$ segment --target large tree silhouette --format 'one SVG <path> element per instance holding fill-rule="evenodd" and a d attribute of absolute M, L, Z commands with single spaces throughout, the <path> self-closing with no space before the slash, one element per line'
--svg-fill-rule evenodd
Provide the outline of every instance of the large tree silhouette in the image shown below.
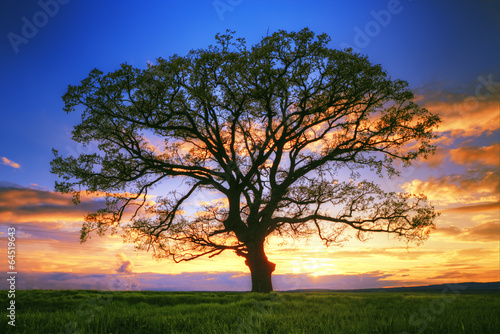
<path fill-rule="evenodd" d="M 414 103 L 414 97 L 404 81 L 390 79 L 380 66 L 371 64 L 366 57 L 347 50 L 335 50 L 328 47 L 329 37 L 305 29 L 299 32 L 278 31 L 248 49 L 243 38 L 234 39 L 234 32 L 216 35 L 216 46 L 192 51 L 186 56 L 175 55 L 139 70 L 127 64 L 107 75 L 96 69 L 77 86 L 70 86 L 63 98 L 66 112 L 82 109 L 82 121 L 73 129 L 73 140 L 83 144 L 98 143 L 96 152 L 73 157 L 61 157 L 56 150 L 51 171 L 63 179 L 55 184 L 58 192 L 73 193 L 76 204 L 81 191 L 107 193 L 106 208 L 87 215 L 81 231 L 82 243 L 93 232 L 122 231 L 126 239 L 141 249 L 153 250 L 156 257 L 168 257 L 177 262 L 192 260 L 205 255 L 214 256 L 229 250 L 244 258 L 251 274 L 253 292 L 272 292 L 271 276 L 276 266 L 268 260 L 264 249 L 266 238 L 272 234 L 296 238 L 316 233 L 326 245 L 341 243 L 344 230 L 352 229 L 361 240 L 373 232 L 391 233 L 407 241 L 420 241 L 426 238 L 437 214 L 423 195 L 387 192 L 374 182 L 362 179 L 363 171 L 372 171 L 385 178 L 398 174 L 396 166 L 408 166 L 415 158 L 433 153 L 432 131 L 440 119 Z M 146 199 L 152 188 L 169 177 L 185 178 L 184 186 L 152 201 Z M 203 205 L 194 215 L 184 212 L 181 207 L 200 192 L 219 193 L 221 201 Z"/>

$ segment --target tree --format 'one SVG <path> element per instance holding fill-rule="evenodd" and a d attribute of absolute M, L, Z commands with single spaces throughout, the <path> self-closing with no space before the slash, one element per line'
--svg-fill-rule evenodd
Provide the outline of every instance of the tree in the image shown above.
<path fill-rule="evenodd" d="M 244 38 L 234 38 L 234 31 L 216 35 L 217 44 L 206 49 L 193 50 L 186 56 L 175 55 L 139 70 L 125 63 L 116 71 L 106 74 L 96 69 L 77 86 L 70 86 L 63 97 L 66 113 L 83 106 L 82 121 L 73 130 L 73 140 L 82 144 L 98 143 L 98 151 L 64 158 L 55 150 L 52 171 L 64 180 L 56 183 L 56 191 L 74 194 L 74 202 L 78 203 L 81 190 L 106 193 L 106 208 L 87 214 L 81 232 L 81 242 L 85 241 L 92 232 L 122 231 L 122 235 L 139 249 L 151 249 L 156 257 L 170 257 L 176 262 L 192 260 L 205 255 L 214 256 L 231 250 L 244 259 L 251 272 L 252 292 L 272 292 L 271 276 L 276 266 L 265 256 L 265 240 L 272 234 L 295 238 L 317 234 L 326 245 L 340 244 L 346 229 L 356 232 L 357 237 L 364 240 L 372 232 L 390 233 L 409 242 L 425 240 L 437 214 L 424 196 L 384 191 L 380 185 L 361 178 L 362 171 L 370 170 L 383 178 L 398 175 L 397 161 L 405 167 L 418 157 L 425 157 L 434 152 L 432 129 L 440 122 L 439 118 L 413 102 L 414 96 L 404 81 L 390 79 L 380 65 L 372 65 L 366 57 L 348 50 L 335 50 L 328 47 L 329 37 L 304 29 L 299 32 L 278 31 L 247 50 Z M 218 192 L 222 201 L 203 205 L 196 215 L 183 212 L 183 205 L 198 192 Z M 147 196 L 155 185 L 170 177 L 183 178 L 185 189 L 147 201 Z"/>

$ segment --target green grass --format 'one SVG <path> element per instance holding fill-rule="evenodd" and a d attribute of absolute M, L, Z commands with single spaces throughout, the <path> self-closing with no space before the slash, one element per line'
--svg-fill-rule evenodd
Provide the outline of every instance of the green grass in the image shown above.
<path fill-rule="evenodd" d="M 27 290 L 16 292 L 16 327 L 8 326 L 7 309 L 9 301 L 6 291 L 0 291 L 1 323 L 0 332 L 5 333 L 220 333 L 422 333 L 500 333 L 500 294 L 467 294 L 450 291 L 433 293 L 376 292 L 372 293 L 328 292 L 273 293 L 269 295 L 231 292 L 124 292 Z"/>

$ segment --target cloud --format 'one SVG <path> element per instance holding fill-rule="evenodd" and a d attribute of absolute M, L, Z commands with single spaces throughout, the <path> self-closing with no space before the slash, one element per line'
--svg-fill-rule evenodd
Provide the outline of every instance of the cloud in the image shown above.
<path fill-rule="evenodd" d="M 25 222 L 21 224 L 4 224 L 0 229 L 0 236 L 6 235 L 8 227 L 15 227 L 17 236 L 23 240 L 22 242 L 26 244 L 40 244 L 44 245 L 44 249 L 45 251 L 54 246 L 56 247 L 64 245 L 72 245 L 79 246 L 80 230 L 79 232 L 80 224 L 65 224 L 61 222 L 44 222 L 32 221 L 30 222 Z"/>
<path fill-rule="evenodd" d="M 498 281 L 498 270 L 487 270 L 479 272 L 469 271 L 467 272 L 454 270 L 452 271 L 447 271 L 439 274 L 435 276 L 428 278 L 430 279 L 443 280 L 450 282 L 462 281 L 463 282 L 470 282 L 472 281 L 479 282 L 490 281 Z"/>
<path fill-rule="evenodd" d="M 451 174 L 438 177 L 432 177 L 426 181 L 416 179 L 403 185 L 404 191 L 412 193 L 423 193 L 435 204 L 443 205 L 456 204 L 470 204 L 483 202 L 496 202 L 499 200 L 500 184 L 500 177 L 498 169 L 486 168 L 471 170 L 463 174 Z"/>
<path fill-rule="evenodd" d="M 112 276 L 112 281 L 111 285 L 113 290 L 127 290 L 127 291 L 139 289 L 140 283 L 137 278 L 137 274 L 133 273 L 134 267 L 133 263 L 124 253 L 120 253 L 115 256 L 119 259 L 118 260 L 116 271 L 117 274 Z"/>
<path fill-rule="evenodd" d="M 251 291 L 250 275 L 237 272 L 195 272 L 197 273 L 168 274 L 146 273 L 136 274 L 134 290 L 179 291 Z M 288 275 L 273 275 L 273 284 L 276 290 L 315 289 L 351 289 L 378 288 L 390 286 L 401 286 L 405 285 L 402 281 L 387 279 L 393 276 L 376 271 L 354 275 L 337 275 L 311 276 L 306 274 Z M 87 274 L 60 272 L 24 272 L 18 278 L 16 288 L 21 289 L 86 289 L 109 290 L 129 290 L 131 286 L 123 284 L 124 276 L 119 274 Z M 7 282 L 0 282 L 0 289 L 7 289 Z"/>
<path fill-rule="evenodd" d="M 444 212 L 461 213 L 475 213 L 494 210 L 499 210 L 500 208 L 500 202 L 496 201 L 498 202 L 482 204 L 474 205 L 470 205 L 457 207 L 445 209 L 446 210 L 441 210 L 444 214 Z"/>
<path fill-rule="evenodd" d="M 326 249 L 322 248 L 322 253 L 306 250 L 308 249 L 281 249 L 273 250 L 273 255 L 284 256 L 288 254 L 295 254 L 299 253 L 300 260 L 297 260 L 296 266 L 301 270 L 306 270 L 310 269 L 315 272 L 314 263 L 312 263 L 312 268 L 308 268 L 308 259 L 309 259 L 321 266 L 326 260 L 334 261 L 337 260 L 349 260 L 373 258 L 378 259 L 387 259 L 388 261 L 399 260 L 411 261 L 419 259 L 423 257 L 435 257 L 443 254 L 443 250 L 436 250 L 416 248 L 400 247 L 377 247 L 379 248 L 371 247 L 367 248 L 362 248 L 355 250 L 344 250 L 338 249 L 331 252 L 326 252 Z"/>
<path fill-rule="evenodd" d="M 67 290 L 71 289 L 100 290 L 114 290 L 112 283 L 113 283 L 111 275 L 101 274 L 90 274 L 92 275 L 60 272 L 51 272 L 47 273 L 35 272 L 23 272 L 23 275 L 18 275 L 16 283 L 16 288 L 21 290 L 34 289 L 56 289 Z M 1 289 L 5 289 L 5 284 L 3 281 L 0 285 Z"/>
<path fill-rule="evenodd" d="M 462 233 L 462 229 L 461 229 L 458 227 L 451 225 L 453 226 L 445 227 L 439 227 L 432 233 L 436 234 L 440 234 L 450 236 L 456 236 Z"/>
<path fill-rule="evenodd" d="M 16 168 L 20 168 L 20 166 L 19 164 L 12 161 L 5 157 L 1 157 L 0 159 L 0 163 L 4 165 L 6 165 L 18 169 Z"/>
<path fill-rule="evenodd" d="M 470 260 L 477 264 L 481 260 L 489 257 L 498 258 L 498 249 L 484 248 L 467 248 L 459 249 L 454 251 L 455 256 L 453 260 L 461 259 L 462 260 Z M 498 263 L 495 263 L 495 266 L 498 267 Z"/>
<path fill-rule="evenodd" d="M 27 188 L 5 182 L 0 183 L 0 222 L 21 223 L 34 221 L 43 222 L 52 222 L 56 221 L 73 222 L 82 222 L 85 216 L 90 212 L 94 212 L 105 207 L 105 193 L 99 192 L 87 194 L 83 191 L 81 195 L 81 203 L 77 205 L 72 204 L 72 194 L 64 194 L 43 189 L 39 187 Z M 128 193 L 109 194 L 115 196 L 131 197 L 135 195 Z M 147 204 L 153 203 L 152 200 L 148 200 Z"/>
<path fill-rule="evenodd" d="M 386 279 L 393 275 L 377 271 L 375 272 L 365 273 L 357 275 L 334 275 L 314 276 L 305 274 L 291 275 L 276 275 L 273 279 L 273 284 L 277 290 L 313 289 L 334 289 L 339 290 L 373 288 L 378 288 L 392 286 L 400 286 L 404 284 L 397 280 Z"/>
<path fill-rule="evenodd" d="M 116 255 L 119 260 L 118 267 L 116 270 L 117 273 L 124 274 L 131 274 L 133 273 L 134 265 L 131 260 L 128 259 L 124 253 L 120 253 Z"/>
<path fill-rule="evenodd" d="M 451 161 L 461 165 L 468 165 L 477 164 L 495 166 L 500 166 L 500 143 L 496 143 L 490 146 L 479 147 L 475 146 L 467 146 L 461 147 L 454 149 L 449 150 L 450 159 Z"/>
<path fill-rule="evenodd" d="M 437 145 L 439 145 L 439 143 L 435 142 L 432 144 L 436 145 L 436 152 L 432 155 L 428 156 L 424 161 L 424 159 L 420 159 L 419 161 L 425 163 L 428 167 L 432 168 L 436 168 L 444 164 L 449 155 L 449 149 L 438 146 Z"/>
<path fill-rule="evenodd" d="M 83 221 L 83 217 L 89 212 L 95 211 L 105 206 L 103 199 L 82 196 L 82 202 L 76 207 L 72 202 L 71 195 L 36 189 L 25 188 L 4 183 L 0 184 L 0 213 L 2 217 L 0 221 L 4 222 L 15 223 L 29 222 L 34 220 L 39 221 Z"/>
<path fill-rule="evenodd" d="M 465 228 L 462 232 L 457 238 L 461 240 L 472 241 L 493 241 L 498 242 L 500 239 L 500 223 L 497 221 L 490 221 L 492 222 L 487 222 L 476 226 Z"/>
<path fill-rule="evenodd" d="M 497 221 L 490 221 L 471 227 L 467 227 L 462 229 L 453 225 L 448 227 L 440 227 L 436 229 L 435 233 L 453 237 L 457 240 L 473 242 L 498 242 L 500 239 L 500 223 Z"/>
<path fill-rule="evenodd" d="M 459 165 L 470 166 L 493 166 L 497 167 L 500 166 L 500 144 L 496 143 L 489 146 L 478 147 L 476 146 L 464 146 L 452 149 L 443 146 L 450 145 L 447 142 L 448 138 L 444 137 L 438 139 L 444 138 L 444 140 L 436 140 L 432 143 L 437 146 L 434 154 L 421 161 L 431 168 L 436 168 L 441 166 L 448 161 Z"/>
<path fill-rule="evenodd" d="M 448 133 L 453 137 L 479 136 L 486 132 L 493 132 L 500 128 L 500 110 L 498 101 L 500 97 L 500 91 L 497 85 L 491 85 L 487 87 L 482 86 L 483 90 L 472 89 L 470 94 L 455 91 L 438 85 L 431 85 L 417 90 L 417 102 L 425 107 L 430 111 L 437 114 L 441 117 L 442 122 L 436 132 L 441 133 Z"/>

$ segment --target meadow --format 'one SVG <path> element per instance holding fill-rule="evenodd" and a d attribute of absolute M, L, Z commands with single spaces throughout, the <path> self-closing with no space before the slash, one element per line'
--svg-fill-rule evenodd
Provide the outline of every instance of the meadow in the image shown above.
<path fill-rule="evenodd" d="M 82 290 L 26 290 L 16 291 L 16 309 L 15 328 L 8 324 L 7 309 L 9 302 L 6 291 L 0 291 L 1 319 L 0 333 L 216 333 L 414 333 L 500 333 L 500 295 L 496 293 L 467 293 L 451 290 L 432 293 L 385 292 L 290 292 L 263 294 L 232 292 L 189 292 L 119 291 L 113 292 Z"/>

